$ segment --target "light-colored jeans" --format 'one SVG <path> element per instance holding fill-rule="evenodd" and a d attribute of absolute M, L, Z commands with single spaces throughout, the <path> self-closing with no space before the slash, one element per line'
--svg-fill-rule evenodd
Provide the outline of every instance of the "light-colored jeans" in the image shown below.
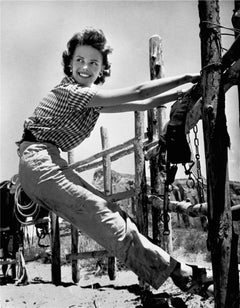
<path fill-rule="evenodd" d="M 85 181 L 73 170 L 69 167 L 67 162 L 61 158 L 59 149 L 55 146 L 49 143 L 36 143 L 23 141 L 19 149 L 20 156 L 19 173 L 20 180 L 22 187 L 29 197 L 34 201 L 54 212 L 59 216 L 65 219 L 91 237 L 112 254 L 120 260 L 140 278 L 144 281 L 147 282 L 156 289 L 168 278 L 176 265 L 177 261 L 172 258 L 163 250 L 159 247 L 151 243 L 149 240 L 139 233 L 136 226 L 127 215 L 127 214 L 120 209 L 118 205 L 107 201 L 84 188 Z"/>

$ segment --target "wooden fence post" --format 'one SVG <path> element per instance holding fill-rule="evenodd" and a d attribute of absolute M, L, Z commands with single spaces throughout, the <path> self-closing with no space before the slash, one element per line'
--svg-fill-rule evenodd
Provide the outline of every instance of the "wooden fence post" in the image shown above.
<path fill-rule="evenodd" d="M 232 18 L 232 24 L 235 29 L 240 30 L 240 2 L 239 0 L 235 0 L 234 3 L 234 12 Z M 239 84 L 237 85 L 238 91 L 238 98 L 239 104 L 238 102 L 239 110 L 239 127 L 240 125 L 240 86 Z M 239 32 L 235 31 L 235 38 L 236 38 L 240 35 Z"/>
<path fill-rule="evenodd" d="M 146 175 L 145 168 L 145 160 L 143 150 L 144 126 L 144 112 L 140 111 L 135 111 L 135 140 L 136 138 L 134 150 L 135 160 L 135 189 L 137 193 L 136 201 L 136 205 L 137 223 L 139 230 L 143 235 L 148 236 L 148 224 L 147 191 Z"/>
<path fill-rule="evenodd" d="M 221 45 L 219 19 L 219 4 L 217 0 L 199 0 L 198 4 L 199 8 L 200 24 L 201 54 L 202 61 L 203 107 L 202 114 L 205 152 L 207 175 L 208 223 L 208 247 L 211 252 L 213 272 L 215 296 L 215 308 L 223 308 L 237 307 L 233 297 L 237 300 L 239 289 L 236 294 L 235 282 L 229 280 L 232 268 L 230 265 L 232 232 L 232 218 L 230 206 L 229 180 L 228 177 L 228 153 L 229 139 L 226 126 L 226 119 L 224 111 L 225 103 L 225 97 L 221 81 Z"/>
<path fill-rule="evenodd" d="M 150 38 L 149 43 L 149 54 L 150 76 L 151 80 L 158 79 L 164 77 L 163 53 L 162 46 L 162 40 L 159 35 L 155 35 Z M 156 244 L 161 247 L 169 253 L 172 253 L 172 237 L 171 218 L 169 224 L 169 228 L 170 232 L 169 236 L 163 235 L 163 224 L 161 218 L 162 210 L 152 207 L 152 221 L 153 239 Z M 164 124 L 166 124 L 166 106 L 160 106 L 159 108 L 155 108 L 148 111 L 148 136 L 149 142 L 159 138 L 163 131 Z M 166 176 L 164 173 L 159 171 L 159 157 L 156 156 L 150 159 L 151 194 L 164 195 L 164 183 Z"/>
<path fill-rule="evenodd" d="M 104 187 L 104 191 L 106 195 L 108 195 L 112 194 L 112 184 L 111 169 L 111 165 L 110 156 L 108 155 L 104 155 L 103 158 L 103 167 Z M 116 258 L 114 257 L 108 257 L 108 273 L 110 280 L 115 280 L 116 278 Z M 109 147 L 109 143 L 108 138 L 107 129 L 106 129 L 102 127 L 100 129 L 101 135 L 102 147 L 103 151 Z"/>
<path fill-rule="evenodd" d="M 52 260 L 51 265 L 52 283 L 58 286 L 61 282 L 61 266 L 60 247 L 60 240 L 59 223 L 59 219 L 57 215 L 55 213 L 51 212 L 51 242 Z"/>
<path fill-rule="evenodd" d="M 71 253 L 73 254 L 77 254 L 78 252 L 78 247 L 79 239 L 78 230 L 75 226 L 71 225 Z M 80 279 L 80 264 L 79 266 L 80 260 L 77 259 L 75 260 L 76 259 L 72 260 L 72 279 L 74 283 L 78 283 Z M 73 150 L 68 152 L 68 163 L 70 164 L 74 163 L 74 152 Z"/>
<path fill-rule="evenodd" d="M 237 296 L 239 288 L 239 280 L 238 259 L 238 246 L 240 227 L 240 221 L 233 221 L 233 231 L 232 235 L 231 252 L 230 266 L 229 281 L 233 281 L 237 282 L 234 285 L 234 289 L 231 293 L 230 301 L 231 300 L 236 302 L 236 303 L 234 307 L 239 307 L 240 305 L 240 301 L 239 296 Z M 240 30 L 240 2 L 239 0 L 235 0 L 234 3 L 234 12 L 232 18 L 232 23 L 234 28 Z M 238 91 L 239 121 L 239 127 L 240 125 L 240 86 L 238 83 L 237 87 Z M 235 37 L 236 39 L 240 35 L 239 33 L 235 31 Z"/>

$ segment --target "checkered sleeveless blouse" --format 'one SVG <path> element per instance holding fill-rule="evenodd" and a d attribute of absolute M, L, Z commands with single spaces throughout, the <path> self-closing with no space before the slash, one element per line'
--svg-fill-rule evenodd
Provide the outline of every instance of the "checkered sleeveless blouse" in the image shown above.
<path fill-rule="evenodd" d="M 70 77 L 65 77 L 60 84 L 55 87 L 40 103 L 36 108 L 32 116 L 27 119 L 24 124 L 24 128 L 30 130 L 35 137 L 40 141 L 42 140 L 52 142 L 58 146 L 63 151 L 68 151 L 79 145 L 83 140 L 89 136 L 94 127 L 99 116 L 100 107 L 88 108 L 87 106 L 90 101 L 97 91 L 96 88 L 83 87 L 76 83 L 74 79 Z"/>

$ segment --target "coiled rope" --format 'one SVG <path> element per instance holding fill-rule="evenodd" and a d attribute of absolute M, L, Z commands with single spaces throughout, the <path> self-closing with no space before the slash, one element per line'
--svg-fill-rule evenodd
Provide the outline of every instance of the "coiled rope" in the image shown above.
<path fill-rule="evenodd" d="M 19 183 L 16 187 L 14 198 L 15 200 L 15 205 L 14 209 L 17 220 L 23 225 L 25 226 L 30 225 L 34 223 L 34 217 L 38 215 L 40 208 L 38 204 L 29 199 L 31 201 L 30 202 L 26 204 L 22 204 L 20 203 L 21 197 L 22 192 L 24 192 L 20 184 Z M 26 220 L 30 217 L 32 217 L 32 220 L 28 221 Z M 20 216 L 21 215 L 24 219 L 21 219 Z"/>

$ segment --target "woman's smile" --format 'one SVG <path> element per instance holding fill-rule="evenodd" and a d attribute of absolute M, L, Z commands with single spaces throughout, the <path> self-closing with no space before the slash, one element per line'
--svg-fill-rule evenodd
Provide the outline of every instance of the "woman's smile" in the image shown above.
<path fill-rule="evenodd" d="M 72 61 L 71 60 L 72 71 L 72 75 L 76 81 L 77 82 L 83 86 L 86 86 L 91 87 L 92 85 L 99 76 L 99 75 L 103 68 L 103 61 L 102 54 L 96 49 L 91 46 L 85 45 L 79 45 L 75 50 Z"/>
<path fill-rule="evenodd" d="M 79 76 L 83 78 L 87 78 L 91 77 L 91 75 L 85 72 L 79 72 Z"/>

